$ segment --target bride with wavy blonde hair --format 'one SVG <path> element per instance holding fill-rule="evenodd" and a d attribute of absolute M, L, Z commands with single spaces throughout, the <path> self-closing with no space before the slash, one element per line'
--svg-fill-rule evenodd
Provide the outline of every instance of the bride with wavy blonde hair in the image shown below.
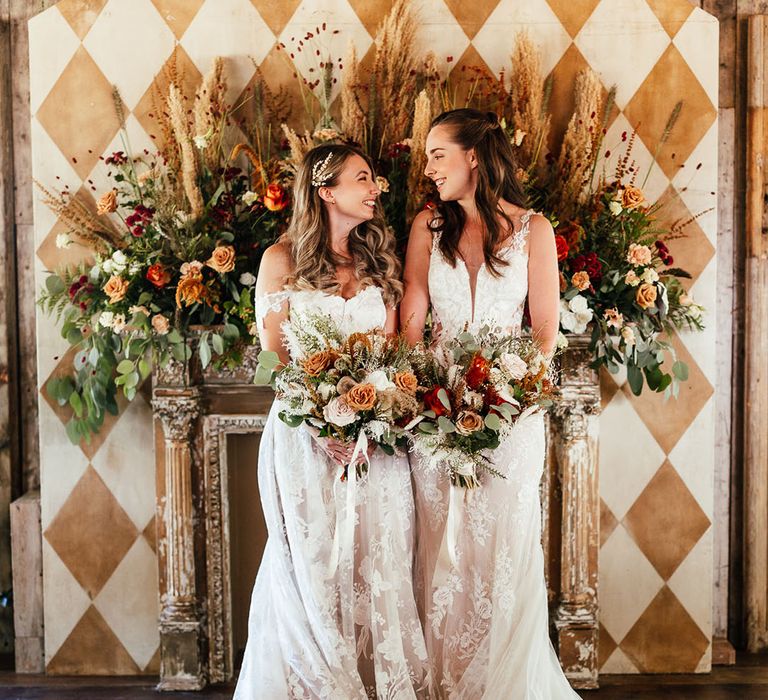
<path fill-rule="evenodd" d="M 348 446 L 312 435 L 307 428 L 292 429 L 279 420 L 276 401 L 268 418 L 259 449 L 259 489 L 269 536 L 253 592 L 249 621 L 249 636 L 234 700 L 283 700 L 287 698 L 341 698 L 402 700 L 427 697 L 427 654 L 412 587 L 414 506 L 409 465 L 405 455 L 388 456 L 378 449 L 369 454 L 369 470 L 356 480 L 351 500 L 348 483 L 340 481 L 338 465 L 348 464 L 354 455 Z M 346 335 L 378 328 L 393 333 L 397 326 L 397 305 L 402 295 L 399 260 L 395 256 L 394 236 L 385 224 L 378 199 L 380 192 L 371 162 L 358 150 L 347 145 L 325 144 L 309 151 L 299 168 L 294 188 L 294 214 L 287 233 L 264 253 L 258 275 L 255 304 L 262 348 L 277 352 L 285 363 L 292 359 L 283 328 L 292 315 L 328 314 Z M 339 550 L 333 536 L 348 524 L 354 528 L 353 546 Z"/>

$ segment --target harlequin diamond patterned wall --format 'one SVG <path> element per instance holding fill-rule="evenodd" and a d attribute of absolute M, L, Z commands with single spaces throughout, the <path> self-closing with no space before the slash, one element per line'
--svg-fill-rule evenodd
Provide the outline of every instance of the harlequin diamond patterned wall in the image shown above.
<path fill-rule="evenodd" d="M 232 97 L 246 89 L 258 63 L 270 82 L 294 85 L 293 70 L 275 44 L 326 20 L 341 32 L 331 38 L 331 53 L 342 55 L 350 38 L 364 56 L 390 3 L 385 0 L 64 0 L 30 21 L 32 142 L 34 178 L 89 195 L 106 187 L 100 154 L 123 149 L 113 108 L 112 85 L 117 85 L 125 105 L 131 149 L 152 148 L 152 82 L 172 56 L 187 81 L 194 82 L 209 69 L 215 55 L 230 57 Z M 711 655 L 713 465 L 714 317 L 709 313 L 706 332 L 673 339 L 678 353 L 691 367 L 691 378 L 675 403 L 648 394 L 635 400 L 620 377 L 603 376 L 600 460 L 602 545 L 600 555 L 601 636 L 600 661 L 602 673 L 709 670 Z M 496 72 L 508 64 L 514 34 L 525 27 L 541 48 L 545 69 L 555 75 L 553 98 L 561 129 L 571 106 L 574 75 L 586 65 L 596 69 L 606 87 L 617 84 L 617 110 L 606 143 L 618 142 L 621 132 L 637 127 L 639 138 L 634 154 L 644 173 L 652 160 L 650 145 L 656 142 L 677 99 L 685 102 L 676 130 L 644 186 L 649 199 L 667 198 L 666 216 L 675 220 L 714 207 L 717 182 L 717 109 L 718 28 L 716 20 L 685 0 L 476 0 L 420 0 L 423 42 L 442 60 L 445 71 L 483 64 Z M 146 391 L 107 424 L 91 445 L 71 446 L 64 432 L 67 413 L 46 397 L 45 384 L 74 361 L 50 318 L 38 316 L 46 661 L 48 673 L 129 674 L 158 671 L 157 584 L 154 530 L 154 479 L 150 412 Z M 714 310 L 716 212 L 710 209 L 691 226 L 687 237 L 672 242 L 671 253 L 693 273 L 692 292 L 699 302 Z M 42 284 L 45 270 L 86 256 L 82 248 L 56 249 L 55 238 L 64 228 L 40 202 L 35 203 L 37 278 Z"/>

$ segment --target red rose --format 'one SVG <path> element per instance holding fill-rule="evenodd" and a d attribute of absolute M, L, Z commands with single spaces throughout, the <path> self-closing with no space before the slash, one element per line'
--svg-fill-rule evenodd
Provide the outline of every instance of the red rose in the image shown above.
<path fill-rule="evenodd" d="M 424 403 L 428 409 L 432 411 L 438 416 L 445 415 L 450 412 L 442 402 L 438 396 L 438 392 L 443 388 L 439 386 L 435 386 L 423 396 Z"/>
<path fill-rule="evenodd" d="M 490 364 L 482 355 L 478 353 L 473 358 L 465 376 L 465 381 L 468 387 L 473 390 L 477 389 L 480 385 L 488 379 L 490 372 Z"/>
<path fill-rule="evenodd" d="M 557 256 L 558 262 L 562 262 L 567 258 L 569 250 L 569 246 L 565 238 L 560 234 L 555 235 L 555 239 L 557 251 Z"/>
<path fill-rule="evenodd" d="M 272 183 L 267 186 L 266 193 L 263 198 L 264 206 L 271 211 L 280 211 L 288 205 L 288 196 L 284 188 L 279 183 Z"/>
<path fill-rule="evenodd" d="M 148 268 L 146 275 L 146 279 L 156 287 L 161 288 L 168 284 L 171 279 L 171 274 L 165 269 L 163 265 L 159 263 L 155 263 Z"/>

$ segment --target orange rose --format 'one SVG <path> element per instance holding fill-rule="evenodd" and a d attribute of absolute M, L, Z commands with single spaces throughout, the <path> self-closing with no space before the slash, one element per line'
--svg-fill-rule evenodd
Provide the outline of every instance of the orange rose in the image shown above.
<path fill-rule="evenodd" d="M 405 392 L 414 395 L 418 386 L 418 381 L 415 375 L 409 372 L 397 372 L 394 377 L 394 383 L 396 387 Z"/>
<path fill-rule="evenodd" d="M 217 246 L 212 253 L 210 258 L 206 264 L 219 273 L 226 273 L 233 270 L 235 266 L 235 250 L 233 246 L 229 245 Z"/>
<path fill-rule="evenodd" d="M 376 401 L 376 391 L 373 385 L 369 383 L 358 384 L 351 388 L 344 396 L 344 398 L 349 407 L 356 411 L 362 411 L 371 409 L 374 405 Z"/>
<path fill-rule="evenodd" d="M 642 204 L 645 199 L 642 189 L 629 185 L 624 188 L 622 195 L 622 204 L 625 209 L 632 209 L 637 207 Z"/>
<path fill-rule="evenodd" d="M 279 183 L 272 183 L 267 186 L 266 193 L 263 198 L 263 202 L 266 208 L 272 211 L 280 211 L 288 205 L 288 196 L 284 188 Z"/>
<path fill-rule="evenodd" d="M 165 269 L 163 265 L 159 263 L 155 263 L 149 267 L 146 273 L 146 279 L 157 288 L 162 288 L 170 282 L 171 278 L 171 274 Z"/>
<path fill-rule="evenodd" d="M 117 190 L 112 189 L 101 196 L 97 203 L 97 215 L 106 215 L 115 212 L 117 208 Z"/>
<path fill-rule="evenodd" d="M 302 368 L 310 377 L 317 377 L 325 370 L 332 365 L 337 356 L 330 351 L 326 350 L 314 353 L 300 362 Z"/>
<path fill-rule="evenodd" d="M 572 278 L 572 283 L 579 291 L 583 291 L 589 288 L 591 284 L 589 274 L 585 271 L 579 271 L 574 274 Z"/>
<path fill-rule="evenodd" d="M 189 306 L 199 302 L 206 302 L 209 297 L 209 290 L 203 285 L 201 277 L 191 275 L 181 279 L 178 284 L 176 294 L 176 299 L 177 307 L 181 307 L 183 302 L 184 306 Z"/>
<path fill-rule="evenodd" d="M 109 279 L 103 288 L 103 290 L 109 298 L 109 303 L 112 304 L 119 302 L 125 297 L 129 284 L 128 282 L 121 277 L 115 275 Z"/>
<path fill-rule="evenodd" d="M 456 421 L 456 431 L 463 435 L 467 435 L 480 430 L 484 427 L 484 422 L 481 416 L 475 412 L 470 410 L 465 410 L 460 412 Z"/>
<path fill-rule="evenodd" d="M 166 335 L 169 331 L 170 325 L 169 320 L 166 316 L 162 315 L 156 315 L 152 317 L 151 324 L 153 328 L 158 335 Z"/>
<path fill-rule="evenodd" d="M 638 287 L 636 294 L 636 301 L 639 306 L 645 309 L 653 307 L 655 305 L 657 296 L 657 290 L 654 284 L 644 283 Z"/>

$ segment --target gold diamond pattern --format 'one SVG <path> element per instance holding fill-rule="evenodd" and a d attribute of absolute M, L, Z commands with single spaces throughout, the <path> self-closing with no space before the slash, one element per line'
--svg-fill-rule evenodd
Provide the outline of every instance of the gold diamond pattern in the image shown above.
<path fill-rule="evenodd" d="M 714 122 L 717 115 L 715 107 L 678 49 L 671 43 L 624 110 L 624 114 L 636 128 L 639 136 L 652 153 L 662 136 L 675 106 L 681 98 L 680 86 L 685 86 L 684 102 L 677 121 L 657 159 L 659 164 L 667 176 L 672 179 Z"/>
<path fill-rule="evenodd" d="M 128 551 L 138 535 L 137 529 L 96 471 L 89 465 L 85 472 L 45 531 L 44 536 L 76 579 L 93 600 L 97 595 Z"/>
<path fill-rule="evenodd" d="M 112 93 L 112 87 L 86 50 L 80 46 L 37 112 L 37 118 L 81 178 L 85 179 L 92 170 L 104 150 L 119 130 L 119 125 Z"/>
<path fill-rule="evenodd" d="M 44 524 L 45 536 L 86 591 L 94 597 L 137 537 L 144 537 L 155 552 L 162 523 L 153 518 L 139 534 L 119 504 L 119 499 L 89 465 L 63 506 Z M 38 121 L 84 181 L 117 131 L 111 86 L 86 49 L 81 45 L 47 94 L 36 96 Z M 670 179 L 678 172 L 716 118 L 715 107 L 678 50 L 670 45 L 623 110 L 645 144 L 655 144 L 677 99 L 685 100 L 680 119 L 659 159 L 660 170 Z M 692 545 L 709 531 L 707 515 L 700 510 L 672 465 L 666 462 L 650 480 L 622 522 L 643 553 L 664 576 L 675 570 Z M 707 649 L 707 635 L 697 628 L 685 610 L 685 602 L 665 587 L 640 616 L 624 640 L 612 639 L 601 626 L 600 666 L 618 649 L 642 671 L 694 670 Z M 104 618 L 91 606 L 48 665 L 48 673 L 157 673 L 159 650 L 145 668 L 139 670 Z M 680 357 L 690 365 L 690 380 L 681 387 L 681 398 L 672 404 L 647 391 L 623 410 L 634 410 L 667 455 L 711 397 L 712 386 L 678 337 L 671 339 Z M 566 125 L 575 75 L 590 64 L 573 43 L 552 71 L 554 82 L 551 103 L 555 111 L 551 147 Z M 433 0 L 445 7 L 430 9 L 424 21 L 457 22 L 449 28 L 474 39 L 498 4 L 498 0 L 481 0 L 468 4 L 453 0 Z M 298 126 L 304 111 L 294 67 L 288 56 L 273 48 L 260 65 L 269 87 L 286 90 L 289 121 Z M 676 262 L 697 278 L 716 252 L 696 221 L 687 228 L 687 236 L 668 243 Z M 182 39 L 201 9 L 214 0 L 150 0 L 178 40 Z M 575 38 L 605 0 L 546 0 L 568 36 Z M 82 41 L 106 6 L 108 0 L 61 0 L 56 8 Z M 668 41 L 689 19 L 692 8 L 688 0 L 646 0 Z M 156 79 L 162 90 L 167 85 L 169 72 L 174 70 L 190 96 L 201 78 L 200 70 L 180 44 Z M 304 0 L 250 0 L 275 36 L 280 34 Z M 66 228 L 58 222 L 42 239 L 36 254 L 47 268 L 79 261 L 84 251 L 76 245 L 64 251 L 55 247 L 55 237 Z M 352 8 L 372 38 L 392 4 L 387 0 L 340 0 Z M 147 133 L 160 137 L 153 115 L 158 107 L 150 87 L 132 112 Z M 690 213 L 671 185 L 662 197 L 667 203 L 659 215 L 662 223 L 686 219 Z M 454 54 L 448 67 L 454 78 L 471 67 L 487 67 L 471 42 L 467 50 Z M 629 392 L 614 376 L 600 372 L 603 407 L 620 391 Z M 89 445 L 81 444 L 84 461 L 95 455 L 119 417 L 108 417 L 101 434 Z M 601 501 L 601 545 L 620 524 L 609 508 Z M 43 182 L 55 186 L 55 174 L 42 164 L 33 175 Z M 50 401 L 42 385 L 43 396 L 63 423 L 69 419 L 69 409 Z M 70 367 L 75 353 L 68 351 L 46 382 Z M 375 48 L 370 47 L 361 61 L 363 68 L 371 65 Z M 58 331 L 50 323 L 40 332 L 43 340 Z M 232 55 L 246 56 L 249 47 L 232 46 Z M 56 36 L 37 36 L 37 41 L 56 42 Z M 510 41 L 521 26 L 509 24 Z M 80 192 L 90 197 L 87 181 Z M 440 61 L 451 51 L 440 51 Z M 274 44 L 274 35 L 263 40 Z"/>
<path fill-rule="evenodd" d="M 644 612 L 621 643 L 621 649 L 633 661 L 640 671 L 645 673 L 694 672 L 709 645 L 709 640 L 670 589 L 665 585 Z"/>
<path fill-rule="evenodd" d="M 624 517 L 623 524 L 641 550 L 664 579 L 668 580 L 709 527 L 710 521 L 668 459 L 659 469 Z"/>
<path fill-rule="evenodd" d="M 684 225 L 680 232 L 681 236 L 666 242 L 674 259 L 673 267 L 682 267 L 692 275 L 691 282 L 684 282 L 688 288 L 695 282 L 714 256 L 716 251 L 706 235 L 685 204 L 674 186 L 670 185 L 658 200 L 661 205 L 657 216 L 660 223 L 664 226 Z M 692 164 L 691 171 L 695 186 L 695 172 L 696 164 Z"/>
<path fill-rule="evenodd" d="M 673 405 L 660 394 L 645 389 L 640 397 L 632 397 L 629 385 L 625 384 L 622 389 L 631 400 L 634 408 L 665 453 L 669 454 L 712 395 L 714 389 L 678 336 L 674 335 L 670 340 L 679 360 L 688 365 L 689 379 L 680 385 L 679 397 Z M 672 371 L 668 360 L 662 367 L 667 371 Z"/>

